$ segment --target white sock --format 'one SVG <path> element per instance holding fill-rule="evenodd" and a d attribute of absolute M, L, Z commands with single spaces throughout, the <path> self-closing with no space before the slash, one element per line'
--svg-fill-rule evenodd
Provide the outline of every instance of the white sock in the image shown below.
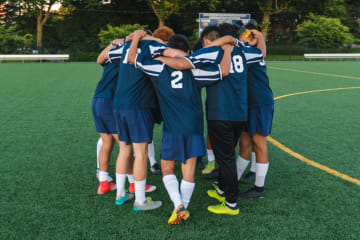
<path fill-rule="evenodd" d="M 223 189 L 222 191 L 218 186 L 216 190 L 219 195 L 223 195 L 224 193 Z"/>
<path fill-rule="evenodd" d="M 146 178 L 145 180 L 139 181 L 135 181 L 135 201 L 138 203 L 142 204 L 146 201 L 145 192 Z"/>
<path fill-rule="evenodd" d="M 127 177 L 130 184 L 133 183 L 134 183 L 134 179 L 133 174 L 127 174 Z"/>
<path fill-rule="evenodd" d="M 269 165 L 269 163 L 264 163 L 266 164 L 260 163 L 256 163 L 256 171 L 255 186 L 260 187 L 264 187 L 264 184 L 268 169 Z"/>
<path fill-rule="evenodd" d="M 125 188 L 126 174 L 120 174 L 116 173 L 116 181 L 117 193 L 117 197 L 124 197 L 125 195 Z"/>
<path fill-rule="evenodd" d="M 155 152 L 154 145 L 153 141 L 149 144 L 148 145 L 148 156 L 150 164 L 150 166 L 153 166 L 156 162 L 157 164 L 155 157 Z"/>
<path fill-rule="evenodd" d="M 225 200 L 226 204 L 227 205 L 233 208 L 237 206 L 237 205 L 236 201 L 235 203 L 230 203 L 226 201 Z"/>
<path fill-rule="evenodd" d="M 207 149 L 207 156 L 208 162 L 212 162 L 216 160 L 215 159 L 214 153 L 212 149 Z"/>
<path fill-rule="evenodd" d="M 99 180 L 100 182 L 104 181 L 108 181 L 108 172 L 103 171 L 99 171 Z"/>
<path fill-rule="evenodd" d="M 250 171 L 254 173 L 256 172 L 256 156 L 255 152 L 251 152 L 251 164 Z"/>
<path fill-rule="evenodd" d="M 179 184 L 177 179 L 175 175 L 171 174 L 173 175 L 167 175 L 163 177 L 163 182 L 166 189 L 168 193 L 170 198 L 174 205 L 174 209 L 177 209 L 178 206 L 182 204 L 181 196 L 179 190 Z"/>
<path fill-rule="evenodd" d="M 239 155 L 236 161 L 237 173 L 238 180 L 240 180 L 240 179 L 242 175 L 246 169 L 250 161 L 245 159 L 240 156 Z"/>
<path fill-rule="evenodd" d="M 101 137 L 100 137 L 97 143 L 97 169 L 99 169 L 99 156 L 103 141 L 102 143 L 102 141 Z"/>
<path fill-rule="evenodd" d="M 195 184 L 195 183 L 190 182 L 183 180 L 181 182 L 180 189 L 182 202 L 184 205 L 187 210 L 189 204 L 194 190 Z"/>

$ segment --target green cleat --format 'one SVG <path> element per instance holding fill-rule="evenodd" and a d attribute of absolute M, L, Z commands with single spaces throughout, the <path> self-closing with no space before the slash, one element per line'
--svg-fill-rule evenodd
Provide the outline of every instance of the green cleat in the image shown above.
<path fill-rule="evenodd" d="M 215 161 L 211 161 L 213 162 L 208 162 L 208 163 L 204 169 L 202 170 L 202 174 L 208 174 L 212 173 L 215 169 Z"/>
<path fill-rule="evenodd" d="M 216 191 L 218 190 L 208 190 L 207 193 L 209 197 L 216 199 L 220 202 L 225 202 L 225 197 L 224 193 L 223 195 L 221 195 Z"/>

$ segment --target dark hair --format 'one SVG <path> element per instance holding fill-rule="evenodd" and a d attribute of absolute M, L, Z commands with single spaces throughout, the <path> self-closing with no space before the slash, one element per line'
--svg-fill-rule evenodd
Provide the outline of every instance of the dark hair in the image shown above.
<path fill-rule="evenodd" d="M 233 24 L 239 28 L 240 28 L 245 25 L 243 24 L 242 20 L 239 20 L 237 21 Z"/>
<path fill-rule="evenodd" d="M 152 31 L 148 29 L 144 29 L 142 30 L 146 32 L 146 34 L 151 35 L 152 35 Z"/>
<path fill-rule="evenodd" d="M 198 40 L 193 47 L 192 51 L 194 51 L 194 52 L 202 48 L 203 46 L 203 42 L 201 37 L 199 40 L 198 38 Z"/>
<path fill-rule="evenodd" d="M 176 34 L 170 38 L 168 43 L 169 47 L 181 50 L 185 52 L 187 52 L 191 49 L 190 44 L 188 40 L 185 35 L 180 34 Z"/>
<path fill-rule="evenodd" d="M 210 40 L 212 41 L 218 38 L 219 36 L 219 29 L 218 27 L 214 25 L 210 25 L 205 28 L 204 29 L 201 34 L 201 39 L 205 38 Z"/>
<path fill-rule="evenodd" d="M 224 23 L 220 25 L 219 24 L 219 29 L 220 37 L 227 36 L 225 35 L 230 35 L 236 38 L 238 38 L 237 31 L 238 31 L 238 27 L 234 25 L 228 23 Z"/>
<path fill-rule="evenodd" d="M 257 21 L 254 19 L 250 19 L 249 22 L 244 26 L 248 29 L 256 29 L 257 27 Z"/>

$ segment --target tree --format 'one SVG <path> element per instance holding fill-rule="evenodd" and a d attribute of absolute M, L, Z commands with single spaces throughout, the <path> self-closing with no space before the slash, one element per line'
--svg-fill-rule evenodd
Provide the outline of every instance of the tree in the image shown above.
<path fill-rule="evenodd" d="M 18 13 L 21 15 L 25 15 L 36 18 L 36 42 L 37 48 L 41 53 L 42 49 L 43 27 L 44 25 L 47 21 L 51 13 L 51 7 L 56 3 L 61 3 L 64 1 L 62 0 L 25 0 L 27 1 L 19 0 L 10 0 L 12 1 L 8 1 L 8 5 L 9 5 L 18 9 Z"/>
<path fill-rule="evenodd" d="M 271 20 L 270 19 L 271 15 L 278 14 L 282 12 L 283 11 L 288 9 L 288 6 L 291 0 L 280 0 L 280 3 L 279 0 L 257 0 L 256 2 L 259 8 L 263 13 L 262 24 L 261 22 L 262 31 L 265 41 L 267 40 L 268 33 L 270 29 Z"/>
<path fill-rule="evenodd" d="M 122 25 L 118 27 L 110 26 L 112 25 L 107 25 L 107 30 L 105 29 L 101 30 L 98 36 L 100 40 L 100 47 L 103 48 L 107 46 L 110 42 L 111 41 L 118 38 L 123 38 L 134 31 L 140 29 L 144 29 L 148 27 L 145 25 L 133 24 L 135 25 L 126 24 L 128 25 Z"/>
<path fill-rule="evenodd" d="M 354 39 L 352 35 L 349 31 L 349 28 L 341 24 L 340 19 L 336 18 L 326 18 L 328 17 L 312 14 L 309 15 L 309 20 L 305 21 L 296 31 L 297 33 L 298 43 L 307 47 L 316 48 L 342 48 L 351 44 Z"/>
<path fill-rule="evenodd" d="M 180 9 L 184 9 L 189 8 L 193 9 L 202 4 L 207 4 L 207 5 L 211 10 L 215 10 L 217 5 L 222 1 L 216 0 L 147 0 L 157 18 L 158 18 L 158 27 L 161 27 L 165 25 L 165 20 L 167 20 L 170 16 L 171 15 Z"/>
<path fill-rule="evenodd" d="M 0 52 L 3 53 L 11 53 L 20 52 L 24 49 L 28 48 L 31 44 L 33 39 L 31 34 L 26 34 L 23 36 L 19 35 L 17 31 L 16 30 L 16 26 L 12 26 L 8 28 L 5 27 L 0 25 Z"/>

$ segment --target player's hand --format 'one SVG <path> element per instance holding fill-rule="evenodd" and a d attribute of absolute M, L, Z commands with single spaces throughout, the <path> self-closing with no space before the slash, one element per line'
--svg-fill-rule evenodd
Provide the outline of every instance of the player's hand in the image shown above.
<path fill-rule="evenodd" d="M 124 43 L 124 39 L 116 39 L 112 41 L 112 44 L 116 46 L 117 45 Z"/>
<path fill-rule="evenodd" d="M 146 32 L 143 30 L 137 30 L 135 31 L 134 32 L 134 38 L 140 39 L 146 36 Z"/>
<path fill-rule="evenodd" d="M 222 49 L 225 51 L 229 51 L 232 52 L 234 47 L 234 45 L 227 44 L 223 44 L 225 45 L 222 45 Z"/>

